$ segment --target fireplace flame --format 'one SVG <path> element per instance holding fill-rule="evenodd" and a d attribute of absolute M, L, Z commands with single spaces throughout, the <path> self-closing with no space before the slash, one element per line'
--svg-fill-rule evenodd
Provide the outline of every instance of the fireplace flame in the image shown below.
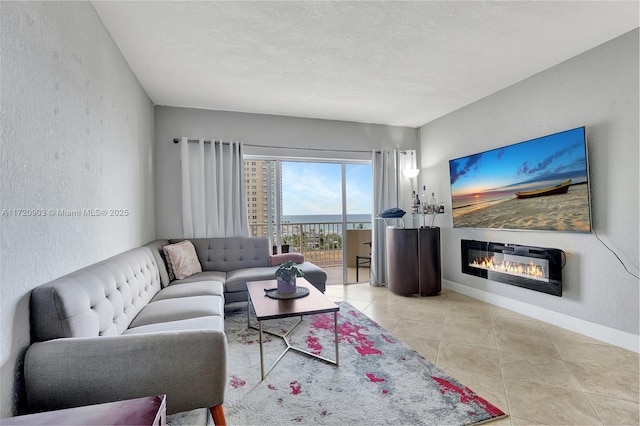
<path fill-rule="evenodd" d="M 475 258 L 469 265 L 473 267 L 500 272 L 523 276 L 527 278 L 541 279 L 546 280 L 546 276 L 543 269 L 540 265 L 536 265 L 532 260 L 529 264 L 518 262 L 497 260 L 493 257 L 488 257 L 484 258 Z"/>

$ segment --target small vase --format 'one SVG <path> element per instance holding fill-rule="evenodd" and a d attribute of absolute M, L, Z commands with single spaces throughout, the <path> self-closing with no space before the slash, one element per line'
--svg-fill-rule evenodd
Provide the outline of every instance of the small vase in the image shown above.
<path fill-rule="evenodd" d="M 279 276 L 277 279 L 277 292 L 280 293 L 284 293 L 286 294 L 291 293 L 295 293 L 296 291 L 296 276 L 292 277 L 291 281 L 289 282 L 282 280 Z"/>

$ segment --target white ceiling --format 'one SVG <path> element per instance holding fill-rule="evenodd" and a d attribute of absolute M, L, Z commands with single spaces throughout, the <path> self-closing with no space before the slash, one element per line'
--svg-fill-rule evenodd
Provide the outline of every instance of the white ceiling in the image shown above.
<path fill-rule="evenodd" d="M 153 102 L 162 105 L 316 118 L 417 127 L 513 84 L 638 27 L 639 15 L 638 1 L 507 1 L 334 2 L 148 1 L 91 1 L 99 16 Z"/>

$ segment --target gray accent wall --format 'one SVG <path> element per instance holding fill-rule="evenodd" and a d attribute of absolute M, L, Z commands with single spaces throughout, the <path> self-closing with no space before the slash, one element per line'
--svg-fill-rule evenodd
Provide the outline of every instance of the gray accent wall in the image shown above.
<path fill-rule="evenodd" d="M 446 203 L 448 213 L 442 220 L 442 253 L 444 278 L 470 289 L 483 290 L 489 299 L 496 295 L 627 333 L 637 342 L 639 327 L 639 280 L 625 271 L 620 261 L 592 234 L 578 234 L 547 232 L 522 232 L 452 228 L 448 160 L 581 126 L 586 126 L 589 152 L 593 226 L 598 235 L 621 259 L 632 273 L 638 276 L 639 245 L 639 32 L 635 30 L 421 127 L 421 174 Z M 558 248 L 567 252 L 567 262 L 563 273 L 564 294 L 561 298 L 462 274 L 460 262 L 460 239 L 471 239 Z"/>
<path fill-rule="evenodd" d="M 404 127 L 268 115 L 183 108 L 155 106 L 156 201 L 156 230 L 159 238 L 177 238 L 182 236 L 180 153 L 179 145 L 172 142 L 175 137 L 200 138 L 222 140 L 239 140 L 246 144 L 245 154 L 266 155 L 274 158 L 303 157 L 311 159 L 371 159 L 371 152 L 375 149 L 417 149 L 419 141 L 417 128 Z M 409 188 L 408 180 L 405 186 Z"/>
<path fill-rule="evenodd" d="M 153 172 L 153 105 L 132 72 L 89 2 L 4 2 L 0 3 L 1 75 L 0 115 L 2 122 L 2 144 L 0 150 L 0 229 L 2 249 L 0 267 L 0 417 L 13 416 L 20 390 L 15 379 L 21 358 L 30 341 L 28 301 L 31 289 L 67 273 L 147 242 L 155 238 Z"/>

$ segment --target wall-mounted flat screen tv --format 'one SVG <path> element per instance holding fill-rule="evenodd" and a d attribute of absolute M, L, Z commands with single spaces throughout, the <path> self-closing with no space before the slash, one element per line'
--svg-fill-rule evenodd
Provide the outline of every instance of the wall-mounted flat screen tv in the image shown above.
<path fill-rule="evenodd" d="M 479 228 L 525 230 L 540 230 L 591 233 L 590 200 L 586 137 L 584 126 L 569 130 L 492 150 L 454 159 L 449 161 L 452 204 L 453 226 L 457 228 Z"/>

